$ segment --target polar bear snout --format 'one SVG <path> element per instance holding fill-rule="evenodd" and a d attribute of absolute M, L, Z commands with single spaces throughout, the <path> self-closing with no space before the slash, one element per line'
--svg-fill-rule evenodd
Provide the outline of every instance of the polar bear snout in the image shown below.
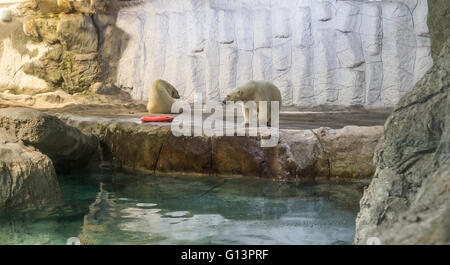
<path fill-rule="evenodd" d="M 171 94 L 172 98 L 176 99 L 180 99 L 180 96 L 178 92 L 175 88 L 172 88 L 172 92 Z"/>
<path fill-rule="evenodd" d="M 230 101 L 230 97 L 228 94 L 222 102 L 224 104 L 226 104 L 227 101 Z"/>

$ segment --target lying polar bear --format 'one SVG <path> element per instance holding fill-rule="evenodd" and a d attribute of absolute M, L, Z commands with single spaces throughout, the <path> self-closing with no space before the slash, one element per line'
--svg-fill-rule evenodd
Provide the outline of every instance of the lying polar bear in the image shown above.
<path fill-rule="evenodd" d="M 154 81 L 151 88 L 150 87 L 147 109 L 149 113 L 160 114 L 166 114 L 171 113 L 171 109 L 172 105 L 175 101 L 175 99 L 179 99 L 180 97 L 177 90 L 169 83 L 167 81 L 160 79 Z"/>
<path fill-rule="evenodd" d="M 270 126 L 271 120 L 271 101 L 279 101 L 279 107 L 281 107 L 282 102 L 280 90 L 273 84 L 269 82 L 263 81 L 250 81 L 242 86 L 234 88 L 225 98 L 224 103 L 227 101 L 241 101 L 244 103 L 243 107 L 243 111 L 245 120 L 245 124 L 249 124 L 250 117 L 249 116 L 249 109 L 244 106 L 246 102 L 250 101 L 254 101 L 256 104 L 258 116 L 258 120 L 261 121 L 264 116 L 266 116 L 266 121 Z M 259 107 L 259 101 L 267 101 L 267 113 L 260 112 Z"/>

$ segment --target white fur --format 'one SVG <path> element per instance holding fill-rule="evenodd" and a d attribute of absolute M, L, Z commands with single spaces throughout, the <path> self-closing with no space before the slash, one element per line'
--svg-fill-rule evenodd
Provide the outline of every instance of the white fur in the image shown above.
<path fill-rule="evenodd" d="M 226 97 L 225 101 L 241 101 L 244 103 L 243 107 L 243 111 L 245 119 L 245 123 L 249 124 L 250 117 L 249 116 L 249 110 L 244 105 L 249 101 L 253 101 L 256 103 L 258 115 L 258 119 L 260 122 L 264 120 L 264 117 L 266 117 L 266 121 L 270 124 L 271 120 L 271 101 L 278 101 L 281 108 L 282 100 L 280 90 L 273 84 L 269 82 L 265 81 L 250 81 L 245 84 L 232 90 Z M 267 101 L 267 109 L 261 109 L 260 111 L 259 104 L 260 101 Z"/>
<path fill-rule="evenodd" d="M 166 114 L 171 113 L 171 109 L 172 105 L 175 101 L 175 98 L 179 97 L 177 90 L 170 84 L 164 80 L 159 79 L 154 81 L 152 87 L 150 88 L 147 109 L 149 113 L 162 114 Z"/>

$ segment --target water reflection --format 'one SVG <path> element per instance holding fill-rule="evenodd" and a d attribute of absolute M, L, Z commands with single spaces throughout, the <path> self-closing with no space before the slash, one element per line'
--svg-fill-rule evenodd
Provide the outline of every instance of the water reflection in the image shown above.
<path fill-rule="evenodd" d="M 179 177 L 132 176 L 124 174 L 109 173 L 91 176 L 76 175 L 64 178 L 60 181 L 66 206 L 50 211 L 40 211 L 3 214 L 0 218 L 0 244 L 64 244 L 67 238 L 77 235 L 84 244 L 350 244 L 354 234 L 354 222 L 361 193 L 352 186 L 326 185 L 303 186 L 251 178 Z"/>
<path fill-rule="evenodd" d="M 83 232 L 79 235 L 87 244 L 130 243 L 153 244 L 328 244 L 336 242 L 350 243 L 353 236 L 355 209 L 348 206 L 358 201 L 360 194 L 351 187 L 315 186 L 298 186 L 290 184 L 244 178 L 178 177 L 156 177 L 132 178 L 123 176 L 114 178 L 110 183 L 102 183 L 95 202 L 90 207 L 90 211 L 84 218 Z M 337 195 L 341 196 L 342 204 L 332 200 Z M 338 189 L 347 189 L 348 194 L 344 196 Z"/>

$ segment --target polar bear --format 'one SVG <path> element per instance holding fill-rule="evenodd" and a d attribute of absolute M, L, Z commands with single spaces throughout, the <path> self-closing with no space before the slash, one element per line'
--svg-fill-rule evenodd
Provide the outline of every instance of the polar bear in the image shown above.
<path fill-rule="evenodd" d="M 242 101 L 244 104 L 242 108 L 243 110 L 245 120 L 245 124 L 249 124 L 250 117 L 249 116 L 249 109 L 244 106 L 246 102 L 250 101 L 254 101 L 256 104 L 258 116 L 258 119 L 260 122 L 265 115 L 267 118 L 267 122 L 270 126 L 271 120 L 271 101 L 279 101 L 279 107 L 281 107 L 282 102 L 280 90 L 273 84 L 269 82 L 265 81 L 253 81 L 248 82 L 242 86 L 237 87 L 232 90 L 225 98 L 224 105 L 226 101 Z M 259 101 L 267 101 L 267 113 L 260 112 L 259 107 Z"/>
<path fill-rule="evenodd" d="M 148 102 L 147 109 L 149 113 L 171 113 L 171 109 L 172 105 L 175 101 L 175 99 L 179 99 L 180 97 L 177 90 L 169 83 L 166 80 L 158 79 L 153 82 L 152 86 L 149 91 L 149 97 Z"/>

